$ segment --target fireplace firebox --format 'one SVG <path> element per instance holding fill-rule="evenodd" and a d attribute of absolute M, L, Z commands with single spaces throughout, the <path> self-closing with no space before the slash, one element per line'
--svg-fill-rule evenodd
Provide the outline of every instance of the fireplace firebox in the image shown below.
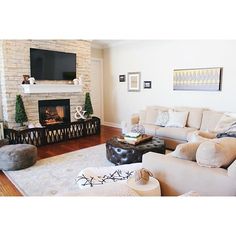
<path fill-rule="evenodd" d="M 60 124 L 69 123 L 70 121 L 70 99 L 57 99 L 55 100 L 40 100 L 38 101 L 39 119 L 40 123 L 45 126 L 46 125 Z"/>

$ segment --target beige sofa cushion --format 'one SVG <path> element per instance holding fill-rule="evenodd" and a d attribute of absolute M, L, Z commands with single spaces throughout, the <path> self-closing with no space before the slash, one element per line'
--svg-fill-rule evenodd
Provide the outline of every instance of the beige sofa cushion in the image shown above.
<path fill-rule="evenodd" d="M 171 153 L 171 155 L 181 159 L 192 161 L 195 161 L 196 159 L 196 153 L 198 148 L 201 143 L 202 142 L 194 142 L 192 143 L 188 143 L 180 144 L 176 147 L 175 151 Z"/>
<path fill-rule="evenodd" d="M 186 126 L 191 127 L 198 129 L 200 128 L 203 114 L 204 109 L 203 108 L 199 108 L 183 107 L 177 107 L 173 110 L 178 111 L 188 111 L 189 113 Z"/>
<path fill-rule="evenodd" d="M 156 109 L 148 109 L 146 110 L 146 114 L 145 123 L 148 124 L 155 124 L 158 114 L 158 110 Z"/>
<path fill-rule="evenodd" d="M 223 116 L 223 112 L 209 111 L 203 111 L 202 123 L 201 124 L 200 130 L 209 131 L 214 131 L 216 126 L 218 122 L 221 118 Z"/>
<path fill-rule="evenodd" d="M 166 125 L 166 127 L 178 127 L 182 128 L 186 126 L 186 124 L 188 116 L 188 112 L 186 111 L 179 112 L 175 111 L 169 110 L 169 119 Z"/>
<path fill-rule="evenodd" d="M 168 111 L 168 109 L 167 107 L 159 106 L 147 106 L 145 110 L 141 110 L 139 113 L 139 123 L 142 124 L 155 124 L 155 122 L 156 122 L 159 111 Z"/>
<path fill-rule="evenodd" d="M 197 163 L 201 166 L 210 167 L 222 167 L 226 168 L 235 160 L 236 156 L 236 138 L 235 138 L 226 137 L 218 139 L 214 139 L 210 141 L 206 141 L 200 144 L 200 145 L 197 151 L 196 156 Z"/>
<path fill-rule="evenodd" d="M 146 134 L 155 136 L 156 134 L 156 132 L 159 127 L 157 125 L 147 124 L 142 124 L 145 129 L 145 132 Z"/>
<path fill-rule="evenodd" d="M 186 141 L 187 139 L 188 133 L 191 132 L 195 131 L 196 129 L 188 127 L 181 128 L 171 127 L 160 127 L 156 129 L 156 135 L 160 137 L 167 137 L 173 139 Z"/>
<path fill-rule="evenodd" d="M 139 124 L 144 124 L 146 119 L 146 111 L 144 110 L 140 110 L 139 115 Z"/>

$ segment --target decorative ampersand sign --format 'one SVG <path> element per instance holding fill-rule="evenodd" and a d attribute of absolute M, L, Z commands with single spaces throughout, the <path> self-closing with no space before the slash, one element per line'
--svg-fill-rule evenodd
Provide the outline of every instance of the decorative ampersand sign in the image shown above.
<path fill-rule="evenodd" d="M 76 109 L 76 111 L 74 115 L 75 119 L 86 119 L 85 115 L 86 111 L 83 111 L 82 106 L 77 106 Z"/>

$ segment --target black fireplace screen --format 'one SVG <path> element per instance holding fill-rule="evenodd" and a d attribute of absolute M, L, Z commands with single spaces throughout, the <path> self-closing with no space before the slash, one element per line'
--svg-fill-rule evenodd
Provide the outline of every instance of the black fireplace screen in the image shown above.
<path fill-rule="evenodd" d="M 58 99 L 56 100 L 42 100 L 38 101 L 39 111 L 39 120 L 42 126 L 43 125 L 47 125 L 65 123 L 69 123 L 70 121 L 70 100 L 68 99 Z"/>

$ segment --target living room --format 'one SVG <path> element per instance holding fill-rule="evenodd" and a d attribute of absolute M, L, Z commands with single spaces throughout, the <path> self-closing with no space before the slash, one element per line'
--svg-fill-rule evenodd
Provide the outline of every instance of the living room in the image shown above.
<path fill-rule="evenodd" d="M 167 218 L 178 219 L 180 210 L 189 215 L 192 208 L 199 216 L 205 205 L 210 206 L 209 212 L 213 212 L 216 203 L 224 215 L 228 213 L 223 204 L 234 204 L 236 193 L 235 179 L 236 175 L 236 110 L 233 101 L 235 81 L 236 40 L 231 37 L 201 36 L 182 37 L 174 28 L 171 36 L 162 28 L 164 37 L 149 37 L 151 30 L 143 29 L 147 36 L 143 37 L 138 33 L 130 37 L 130 23 L 124 34 L 107 34 L 105 27 L 102 36 L 99 32 L 93 35 L 65 33 L 64 37 L 48 33 L 39 37 L 39 32 L 19 36 L 10 34 L 2 36 L 0 40 L 0 137 L 0 188 L 1 204 L 10 209 L 11 204 L 22 213 L 28 206 L 42 213 L 43 209 L 52 207 L 54 213 L 44 217 L 49 220 L 50 215 L 62 223 L 58 209 L 59 203 L 64 215 L 68 215 L 72 211 L 81 212 L 79 218 L 90 229 L 89 220 L 93 211 L 101 212 L 101 219 L 117 212 L 123 216 L 125 209 L 132 211 L 133 221 L 137 222 L 152 210 L 160 212 L 155 221 L 156 213 L 149 218 L 145 225 L 155 225 L 157 221 L 164 222 L 160 229 L 168 228 Z M 202 224 L 211 216 L 207 211 L 201 220 Z M 98 216 L 95 224 L 98 228 L 102 221 Z M 70 222 L 76 225 L 78 221 L 74 219 Z M 171 205 L 170 214 L 165 210 Z M 194 207 L 203 203 L 203 208 Z M 112 217 L 107 220 L 113 225 Z M 140 232 L 146 233 L 144 226 Z M 229 226 L 227 233 L 231 234 Z M 41 203 L 46 199 L 45 205 Z"/>

